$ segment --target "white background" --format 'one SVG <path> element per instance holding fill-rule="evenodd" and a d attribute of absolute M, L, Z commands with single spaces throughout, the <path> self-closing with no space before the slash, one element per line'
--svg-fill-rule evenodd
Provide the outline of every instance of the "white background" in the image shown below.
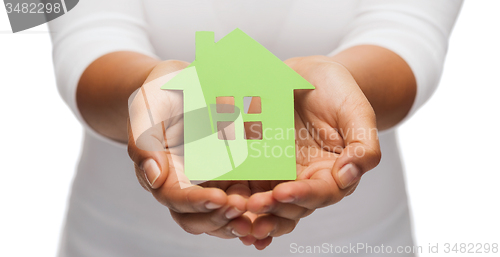
<path fill-rule="evenodd" d="M 401 126 L 399 136 L 405 164 L 408 188 L 413 216 L 417 244 L 423 246 L 425 253 L 429 244 L 460 243 L 500 243 L 500 160 L 500 0 L 475 0 L 466 2 L 452 36 L 446 65 L 441 84 L 434 96 L 411 120 Z M 0 7 L 0 115 L 1 119 L 0 240 L 0 256 L 54 256 L 56 252 L 70 187 L 80 149 L 82 129 L 60 98 L 56 89 L 51 57 L 51 44 L 46 24 L 21 33 L 11 34 L 6 12 Z M 482 254 L 467 254 L 466 256 L 494 256 Z"/>

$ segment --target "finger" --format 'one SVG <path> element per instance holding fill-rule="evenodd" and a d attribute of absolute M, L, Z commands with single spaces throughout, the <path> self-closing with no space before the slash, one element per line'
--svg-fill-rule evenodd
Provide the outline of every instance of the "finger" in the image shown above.
<path fill-rule="evenodd" d="M 182 188 L 178 185 L 167 183 L 162 187 L 154 191 L 153 192 L 154 197 L 161 203 L 165 205 L 169 208 L 178 213 L 187 213 L 210 212 L 216 209 L 218 209 L 225 205 L 228 199 L 227 195 L 223 190 L 216 188 L 203 188 L 199 186 L 191 186 Z"/>
<path fill-rule="evenodd" d="M 256 220 L 253 223 L 252 231 L 252 235 L 257 239 L 264 239 L 270 236 L 276 237 L 292 232 L 299 220 L 292 220 L 279 217 L 272 214 L 262 215 L 258 216 Z"/>
<path fill-rule="evenodd" d="M 244 244 L 248 246 L 252 245 L 257 239 L 251 234 L 251 233 L 243 237 L 239 237 L 239 238 L 242 242 Z M 247 217 L 250 221 L 252 225 L 252 229 L 253 227 L 253 223 L 257 217 L 257 214 L 247 211 L 241 216 Z"/>
<path fill-rule="evenodd" d="M 166 91 L 159 87 L 176 75 L 171 71 L 180 70 L 188 64 L 181 62 L 169 61 L 158 64 L 150 74 L 145 84 L 130 96 L 129 101 L 128 138 L 128 149 L 129 155 L 137 166 L 136 172 L 141 184 L 147 188 L 152 189 L 156 189 L 162 186 L 168 177 L 171 168 L 175 163 L 169 153 L 170 147 L 179 146 L 182 144 L 182 133 L 183 128 L 182 115 L 182 93 Z"/>
<path fill-rule="evenodd" d="M 250 196 L 251 192 L 249 188 L 249 186 L 248 181 L 206 181 L 204 182 L 199 184 L 199 186 L 201 186 L 205 188 L 219 188 L 225 191 L 228 195 L 230 194 L 234 194 L 245 195 L 247 199 Z"/>
<path fill-rule="evenodd" d="M 250 234 L 252 226 L 252 221 L 248 215 L 243 215 L 246 211 L 246 205 L 247 199 L 251 193 L 247 183 L 244 181 L 235 181 L 231 186 L 227 186 L 226 192 L 228 195 L 228 202 L 231 207 L 227 208 L 224 213 L 226 219 L 234 219 L 234 221 L 230 221 L 230 223 L 215 231 L 208 233 L 211 235 L 223 238 L 240 237 L 244 237 Z"/>
<path fill-rule="evenodd" d="M 381 157 L 381 153 L 379 148 L 372 148 L 357 142 L 355 143 L 350 143 L 342 152 L 332 168 L 332 175 L 340 188 L 346 189 L 359 181 L 362 175 L 379 164 Z"/>
<path fill-rule="evenodd" d="M 222 190 L 215 188 L 204 188 L 197 186 L 192 186 L 181 169 L 178 173 L 176 169 L 182 165 L 174 165 L 173 158 L 166 152 L 154 152 L 141 150 L 135 146 L 133 140 L 129 140 L 129 155 L 136 164 L 136 174 L 141 184 L 149 189 L 158 201 L 170 208 L 179 213 L 207 212 L 219 208 L 225 204 L 227 196 Z M 150 174 L 157 174 L 156 178 Z"/>
<path fill-rule="evenodd" d="M 356 183 L 364 173 L 372 169 L 378 165 L 381 159 L 381 152 L 378 138 L 378 134 L 375 116 L 373 109 L 365 97 L 354 103 L 346 103 L 346 106 L 350 106 L 353 108 L 346 108 L 338 114 L 338 124 L 340 129 L 341 135 L 344 140 L 346 146 L 342 151 L 332 169 L 333 176 L 339 186 L 344 189 Z"/>
<path fill-rule="evenodd" d="M 267 192 L 254 194 L 248 199 L 247 206 L 247 210 L 254 213 L 259 214 L 267 214 L 265 213 L 273 214 L 280 217 L 293 220 L 297 220 L 306 216 L 307 216 L 314 211 L 295 204 L 286 203 L 282 203 L 274 199 L 272 190 Z"/>
<path fill-rule="evenodd" d="M 167 179 L 169 171 L 169 162 L 167 154 L 163 151 L 146 151 L 139 148 L 136 145 L 130 124 L 130 120 L 128 120 L 128 153 L 133 162 L 136 164 L 135 169 L 137 177 L 142 185 L 149 191 L 161 187 Z M 161 142 L 156 140 L 157 143 L 161 145 Z"/>
<path fill-rule="evenodd" d="M 284 182 L 283 181 L 277 180 L 268 180 L 266 181 L 248 181 L 248 183 L 251 189 L 252 194 L 269 191 L 270 190 L 280 183 Z"/>
<path fill-rule="evenodd" d="M 249 217 L 249 218 L 252 222 L 253 223 L 258 216 L 257 214 L 247 211 L 247 212 L 243 214 L 248 217 Z"/>
<path fill-rule="evenodd" d="M 221 238 L 227 239 L 231 238 L 242 237 L 250 234 L 252 228 L 252 224 L 248 217 L 240 216 L 234 219 L 225 219 L 223 213 L 228 208 L 222 208 L 211 213 L 197 213 L 181 214 L 171 211 L 173 219 L 179 224 L 179 226 L 187 232 L 196 235 L 204 233 Z"/>
<path fill-rule="evenodd" d="M 181 172 L 176 172 L 168 152 L 164 151 L 146 151 L 137 147 L 134 140 L 131 128 L 129 123 L 129 130 L 128 152 L 130 157 L 135 164 L 136 175 L 141 185 L 149 191 L 151 191 L 157 200 L 168 207 L 179 213 L 209 212 L 222 206 L 227 202 L 226 195 L 222 190 L 213 188 L 209 189 L 186 185 L 190 182 L 183 177 Z M 161 141 L 157 140 L 158 144 Z M 169 174 L 170 170 L 173 173 Z"/>
<path fill-rule="evenodd" d="M 359 184 L 359 180 L 358 182 L 351 186 L 347 189 L 349 191 L 346 193 L 346 197 L 349 196 L 354 193 L 354 192 Z"/>
<path fill-rule="evenodd" d="M 252 227 L 252 223 L 248 217 L 244 216 L 240 216 L 236 218 L 231 220 L 230 220 L 228 224 L 216 230 L 211 232 L 207 232 L 207 234 L 221 238 L 227 239 L 234 238 L 244 238 L 250 235 Z"/>
<path fill-rule="evenodd" d="M 235 181 L 237 182 L 233 182 L 233 184 L 226 189 L 226 193 L 230 196 L 236 195 L 239 196 L 243 197 L 244 199 L 248 199 L 251 195 L 251 191 L 246 181 Z M 242 210 L 246 210 L 246 203 Z"/>
<path fill-rule="evenodd" d="M 253 245 L 257 240 L 254 236 L 250 234 L 251 235 L 249 235 L 242 237 L 239 238 L 242 243 L 247 246 Z"/>
<path fill-rule="evenodd" d="M 272 237 L 267 237 L 267 238 L 259 240 L 256 240 L 256 242 L 254 242 L 254 245 L 257 250 L 263 250 L 272 243 Z"/>
<path fill-rule="evenodd" d="M 146 186 L 153 194 L 158 201 L 177 212 L 182 213 L 208 212 L 221 207 L 227 202 L 227 196 L 222 190 L 214 188 L 203 188 L 190 185 L 189 181 L 185 176 L 182 171 L 177 172 L 176 169 L 181 165 L 174 165 L 173 158 L 168 151 L 146 151 L 138 148 L 134 141 L 131 129 L 129 125 L 129 137 L 128 150 L 130 158 L 137 164 L 136 175 L 139 179 L 141 185 Z"/>
<path fill-rule="evenodd" d="M 273 191 L 273 196 L 277 201 L 285 203 L 291 203 L 310 209 L 314 209 L 327 206 L 338 202 L 347 194 L 348 190 L 339 188 L 332 176 L 329 168 L 324 168 L 314 173 L 309 179 L 293 181 L 280 184 Z"/>
<path fill-rule="evenodd" d="M 171 211 L 173 219 L 186 231 L 193 234 L 208 233 L 212 232 L 212 234 L 220 237 L 229 238 L 239 235 L 243 236 L 249 234 L 251 229 L 251 222 L 249 218 L 238 219 L 245 211 L 246 199 L 238 195 L 230 195 L 227 202 L 222 208 L 206 213 L 180 213 L 173 211 Z M 235 220 L 232 224 L 228 224 L 234 219 Z"/>

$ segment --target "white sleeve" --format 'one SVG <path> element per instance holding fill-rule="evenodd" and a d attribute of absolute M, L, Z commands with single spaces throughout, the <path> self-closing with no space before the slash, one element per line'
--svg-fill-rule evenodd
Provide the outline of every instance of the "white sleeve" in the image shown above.
<path fill-rule="evenodd" d="M 417 83 L 417 95 L 412 107 L 405 120 L 414 114 L 430 97 L 436 89 L 440 79 L 447 50 L 449 37 L 461 7 L 463 0 L 362 0 L 360 4 L 357 15 L 354 21 L 337 49 L 328 55 L 330 56 L 355 45 L 376 45 L 389 49 L 403 58 L 412 69 Z"/>
<path fill-rule="evenodd" d="M 144 17 L 143 4 L 141 0 L 85 0 L 78 3 L 71 11 L 49 23 L 53 46 L 53 58 L 58 90 L 63 99 L 84 127 L 95 136 L 109 142 L 113 141 L 99 134 L 90 128 L 83 119 L 77 107 L 76 100 L 76 89 L 80 78 L 85 69 L 96 59 L 108 53 L 119 51 L 132 51 L 155 57 L 154 50 L 149 40 L 146 21 Z"/>

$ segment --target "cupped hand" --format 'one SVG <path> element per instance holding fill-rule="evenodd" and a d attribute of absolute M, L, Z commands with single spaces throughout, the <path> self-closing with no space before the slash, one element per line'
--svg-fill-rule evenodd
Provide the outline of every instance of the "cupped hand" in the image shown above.
<path fill-rule="evenodd" d="M 242 238 L 243 243 L 256 242 L 253 237 L 278 236 L 291 232 L 300 219 L 312 213 L 315 209 L 335 204 L 354 191 L 364 173 L 378 165 L 381 155 L 376 124 L 375 114 L 370 104 L 352 76 L 345 67 L 324 56 L 310 56 L 290 59 L 284 62 L 317 88 L 313 90 L 295 90 L 295 113 L 297 180 L 282 183 L 272 182 L 250 182 L 250 185 L 257 183 L 262 192 L 253 194 L 248 200 L 247 209 L 259 215 L 253 222 L 252 235 Z"/>
<path fill-rule="evenodd" d="M 186 231 L 193 234 L 205 233 L 222 238 L 231 238 L 248 235 L 251 229 L 251 221 L 249 217 L 243 214 L 246 210 L 246 199 L 251 195 L 247 182 L 207 182 L 202 185 L 193 185 L 184 174 L 183 166 L 183 103 L 182 92 L 161 90 L 161 86 L 174 76 L 176 72 L 186 67 L 188 63 L 176 61 L 165 61 L 155 67 L 144 84 L 129 101 L 130 113 L 128 149 L 129 155 L 134 162 L 136 175 L 141 185 L 147 190 L 161 203 L 168 207 L 174 220 Z"/>

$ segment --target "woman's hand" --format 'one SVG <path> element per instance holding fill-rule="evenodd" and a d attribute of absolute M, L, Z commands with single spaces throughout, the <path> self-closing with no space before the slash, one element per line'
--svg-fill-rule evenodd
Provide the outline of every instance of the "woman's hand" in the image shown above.
<path fill-rule="evenodd" d="M 187 231 L 195 233 L 203 232 L 225 238 L 237 236 L 247 245 L 254 244 L 257 249 L 263 249 L 269 245 L 274 237 L 289 233 L 294 229 L 300 219 L 312 213 L 315 209 L 334 204 L 353 192 L 359 182 L 361 175 L 376 166 L 380 160 L 380 150 L 377 133 L 375 115 L 372 107 L 352 76 L 346 68 L 326 57 L 315 56 L 289 59 L 286 63 L 315 86 L 316 90 L 297 90 L 295 94 L 295 109 L 297 164 L 298 180 L 289 182 L 275 181 L 207 182 L 204 187 L 192 186 L 199 190 L 219 190 L 200 194 L 204 201 L 222 191 L 226 193 L 227 199 L 231 199 L 222 209 L 227 212 L 233 208 L 246 213 L 231 221 L 227 219 L 225 225 L 206 227 L 198 225 L 197 222 L 203 222 L 202 216 L 215 215 L 220 218 L 223 211 L 212 211 L 205 209 L 195 209 L 205 215 L 187 215 L 180 210 L 172 212 L 174 219 Z M 172 184 L 161 176 L 152 184 L 168 188 L 181 182 L 189 183 L 178 168 Z M 152 190 L 159 201 L 170 207 L 175 200 L 167 198 L 169 191 Z M 175 145 L 170 145 L 170 158 L 182 160 L 182 156 L 174 151 Z M 147 181 L 138 165 L 137 173 L 143 185 L 147 185 Z M 176 128 L 180 132 L 182 127 L 174 124 L 163 125 L 169 131 L 168 127 Z M 194 224 L 203 231 L 192 231 Z M 180 164 L 176 164 L 168 170 L 175 170 Z M 155 138 L 162 138 L 158 132 Z M 182 106 L 181 98 L 177 105 Z M 196 211 L 190 208 L 189 212 Z"/>
<path fill-rule="evenodd" d="M 297 171 L 297 180 L 268 186 L 269 191 L 254 194 L 248 199 L 247 210 L 261 215 L 253 223 L 252 234 L 276 236 L 291 232 L 300 219 L 312 213 L 315 209 L 335 204 L 354 191 L 364 173 L 373 168 L 380 162 L 381 154 L 378 139 L 375 114 L 370 104 L 352 76 L 346 68 L 327 57 L 317 56 L 290 59 L 285 62 L 292 68 L 316 87 L 316 90 L 297 90 L 295 94 L 295 112 Z"/>
<path fill-rule="evenodd" d="M 128 152 L 135 165 L 136 175 L 140 183 L 146 190 L 150 191 L 157 200 L 169 208 L 173 218 L 185 231 L 195 234 L 205 233 L 223 238 L 232 238 L 249 234 L 251 229 L 251 222 L 249 216 L 241 216 L 246 210 L 246 199 L 251 195 L 246 182 L 206 182 L 204 186 L 192 185 L 184 174 L 183 165 L 183 101 L 181 92 L 161 90 L 160 86 L 164 84 L 174 76 L 173 72 L 185 68 L 189 63 L 175 61 L 166 61 L 160 63 L 153 69 L 148 78 L 131 103 L 131 119 L 138 122 L 129 123 L 129 129 Z M 151 123 L 156 124 L 147 130 L 140 127 Z M 131 131 L 141 131 L 140 135 L 134 135 Z"/>

